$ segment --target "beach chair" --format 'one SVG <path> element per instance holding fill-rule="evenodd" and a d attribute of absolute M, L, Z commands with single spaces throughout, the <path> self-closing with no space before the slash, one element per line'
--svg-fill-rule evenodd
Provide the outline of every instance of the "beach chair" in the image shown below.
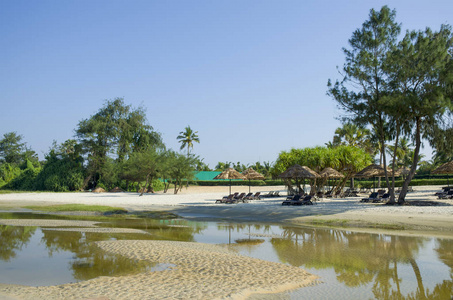
<path fill-rule="evenodd" d="M 290 196 L 290 199 L 286 198 L 288 199 L 284 201 L 283 200 L 282 205 L 294 205 L 294 203 L 300 202 L 300 200 L 302 196 L 299 194 L 293 196 Z"/>
<path fill-rule="evenodd" d="M 383 202 L 387 201 L 390 197 L 390 194 L 388 193 L 386 193 L 381 196 L 383 197 L 379 197 L 377 198 L 372 200 L 372 203 L 376 203 Z"/>
<path fill-rule="evenodd" d="M 438 194 L 438 199 L 453 199 L 453 190 L 449 190 L 448 192 L 440 194 L 439 196 Z"/>
<path fill-rule="evenodd" d="M 254 195 L 251 193 L 249 193 L 253 195 L 249 195 L 244 198 L 244 199 L 251 200 L 260 200 L 261 198 L 260 194 L 261 194 L 260 192 L 256 192 Z"/>
<path fill-rule="evenodd" d="M 234 199 L 238 200 L 244 198 L 245 197 L 245 193 L 240 193 L 239 196 L 235 196 Z"/>
<path fill-rule="evenodd" d="M 268 197 L 272 197 L 274 195 L 274 191 L 270 191 L 266 194 L 265 194 L 261 196 L 267 198 Z"/>
<path fill-rule="evenodd" d="M 313 205 L 313 202 L 311 201 L 312 197 L 311 195 L 302 196 L 300 195 L 296 195 L 293 199 L 289 200 L 285 200 L 282 204 L 283 205 L 291 205 L 295 206 L 308 205 Z M 303 198 L 303 199 L 300 198 L 304 197 Z M 298 196 L 300 197 L 297 197 Z"/>
<path fill-rule="evenodd" d="M 233 199 L 236 200 L 236 202 L 245 202 L 247 201 L 243 198 L 246 196 L 246 193 L 241 193 L 241 194 Z"/>
<path fill-rule="evenodd" d="M 303 200 L 300 202 L 302 202 L 301 205 L 313 205 L 313 202 L 311 201 L 313 198 L 314 197 L 310 195 L 306 195 L 308 196 L 305 196 Z"/>
<path fill-rule="evenodd" d="M 381 197 L 386 193 L 386 190 L 384 189 L 379 189 L 377 192 L 380 198 Z"/>
<path fill-rule="evenodd" d="M 373 201 L 380 198 L 378 192 L 373 192 L 373 194 L 372 192 L 368 198 L 365 198 L 361 199 L 360 203 L 361 202 L 366 202 Z"/>
<path fill-rule="evenodd" d="M 216 200 L 215 204 L 216 203 L 227 203 L 227 201 L 230 201 L 234 199 L 234 194 L 230 194 L 229 196 L 224 197 L 221 199 Z"/>
<path fill-rule="evenodd" d="M 252 191 L 251 193 L 250 191 L 248 194 L 244 196 L 244 199 L 248 199 L 252 197 L 253 195 Z"/>

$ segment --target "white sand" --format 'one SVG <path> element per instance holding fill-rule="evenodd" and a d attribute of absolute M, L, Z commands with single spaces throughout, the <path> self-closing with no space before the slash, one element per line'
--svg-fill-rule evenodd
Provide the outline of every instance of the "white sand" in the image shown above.
<path fill-rule="evenodd" d="M 216 204 L 215 200 L 224 197 L 229 191 L 229 187 L 204 187 L 192 186 L 178 194 L 166 193 L 146 194 L 140 198 L 137 193 L 26 193 L 0 194 L 0 207 L 17 207 L 25 205 L 44 205 L 70 203 L 114 206 L 124 208 L 131 211 L 156 210 L 166 210 L 187 218 L 232 220 L 230 221 L 250 221 L 291 223 L 309 223 L 315 220 L 320 221 L 345 220 L 351 225 L 356 225 L 360 227 L 367 223 L 401 226 L 407 230 L 430 231 L 453 236 L 453 200 L 438 200 L 434 193 L 440 190 L 440 186 L 432 186 L 414 187 L 415 191 L 407 195 L 407 201 L 436 201 L 443 206 L 388 206 L 380 204 L 359 203 L 360 197 L 337 199 L 330 198 L 319 201 L 317 205 L 296 207 L 281 206 L 282 198 L 266 198 L 238 204 Z M 259 191 L 265 193 L 270 190 L 276 190 L 285 191 L 283 186 L 276 187 L 252 187 L 252 192 Z M 239 192 L 248 192 L 248 186 L 233 186 L 231 190 Z"/>
<path fill-rule="evenodd" d="M 231 252 L 224 247 L 212 245 L 177 242 L 151 241 L 110 241 L 96 243 L 104 251 L 122 254 L 127 257 L 174 265 L 174 267 L 167 270 L 113 278 L 103 277 L 83 282 L 50 287 L 28 287 L 12 285 L 0 285 L 0 298 L 35 299 L 228 299 L 242 299 L 253 293 L 274 293 L 311 284 L 316 278 L 298 268 L 241 256 Z M 369 224 L 400 226 L 406 229 L 390 231 L 396 234 L 423 234 L 443 236 L 453 238 L 453 200 L 438 200 L 433 194 L 441 188 L 434 186 L 415 187 L 415 192 L 408 194 L 407 201 L 438 201 L 443 206 L 388 206 L 377 204 L 359 203 L 360 198 L 332 199 L 325 199 L 312 206 L 287 207 L 280 204 L 285 198 L 256 200 L 248 203 L 230 204 L 216 204 L 215 200 L 229 193 L 227 187 L 191 187 L 176 195 L 158 193 L 145 195 L 141 197 L 134 193 L 21 193 L 0 195 L 0 209 L 12 209 L 27 205 L 43 205 L 69 203 L 77 203 L 116 206 L 138 211 L 147 210 L 164 210 L 173 212 L 187 218 L 288 223 L 310 223 L 314 221 L 340 223 L 344 221 L 351 225 L 358 226 L 354 230 L 378 231 L 382 229 L 369 228 Z M 28 222 L 37 226 L 52 226 L 51 221 L 45 220 L 0 220 L 0 224 L 24 226 L 22 222 Z M 95 230 L 93 222 L 81 223 L 76 221 L 77 224 L 65 224 L 75 230 Z M 253 187 L 251 191 L 284 190 L 284 187 L 269 187 L 265 188 Z M 249 187 L 233 187 L 233 191 L 247 192 Z"/>

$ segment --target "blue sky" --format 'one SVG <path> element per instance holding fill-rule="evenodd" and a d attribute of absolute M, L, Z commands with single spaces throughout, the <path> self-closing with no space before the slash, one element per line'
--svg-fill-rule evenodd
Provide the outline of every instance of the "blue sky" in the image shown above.
<path fill-rule="evenodd" d="M 326 93 L 328 79 L 340 79 L 336 67 L 344 64 L 343 47 L 348 47 L 348 40 L 367 18 L 371 8 L 380 9 L 384 4 L 397 11 L 397 21 L 402 23 L 403 32 L 408 29 L 421 30 L 428 26 L 437 31 L 443 23 L 453 24 L 453 0 L 373 1 L 267 1 L 263 0 L 169 1 L 82 1 L 44 1 L 0 0 L 0 135 L 13 130 L 24 136 L 24 141 L 43 158 L 54 140 L 60 143 L 73 137 L 78 122 L 96 113 L 106 100 L 121 97 L 134 107 L 142 106 L 146 109 L 149 124 L 161 134 L 168 148 L 180 149 L 175 136 L 188 125 L 198 132 L 201 143 L 194 146 L 194 152 L 213 168 L 218 161 L 229 161 L 247 164 L 259 161 L 274 162 L 282 150 L 323 145 L 332 139 L 335 129 L 341 125 L 337 119 L 341 114 L 335 103 Z M 423 151 L 430 159 L 431 149 L 426 146 Z"/>

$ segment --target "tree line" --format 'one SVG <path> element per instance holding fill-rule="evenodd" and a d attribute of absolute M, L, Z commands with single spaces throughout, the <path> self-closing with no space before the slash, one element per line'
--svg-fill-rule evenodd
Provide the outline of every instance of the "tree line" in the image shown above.
<path fill-rule="evenodd" d="M 108 100 L 101 109 L 89 118 L 80 121 L 75 131 L 75 139 L 70 139 L 60 144 L 54 143 L 42 162 L 38 162 L 38 156 L 22 142 L 23 137 L 14 132 L 6 133 L 0 143 L 0 187 L 17 190 L 75 191 L 100 187 L 107 189 L 111 189 L 118 186 L 129 191 L 134 186 L 139 192 L 152 191 L 154 185 L 167 191 L 171 182 L 175 187 L 175 194 L 181 189 L 183 180 L 191 179 L 195 168 L 202 163 L 199 158 L 189 153 L 184 155 L 165 147 L 160 134 L 153 129 L 147 122 L 144 107 L 134 108 L 124 103 L 124 99 L 118 98 L 113 100 Z M 186 132 L 181 132 L 179 139 L 184 140 Z M 183 144 L 183 148 L 187 146 L 187 140 Z"/>

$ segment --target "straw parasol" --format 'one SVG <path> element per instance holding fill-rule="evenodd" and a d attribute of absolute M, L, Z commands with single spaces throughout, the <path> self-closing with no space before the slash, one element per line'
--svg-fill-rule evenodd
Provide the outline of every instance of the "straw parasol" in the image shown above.
<path fill-rule="evenodd" d="M 228 168 L 215 177 L 213 178 L 216 179 L 229 179 L 230 181 L 230 187 L 229 189 L 231 195 L 231 180 L 234 179 L 246 179 L 246 177 L 234 169 L 232 168 Z"/>
<path fill-rule="evenodd" d="M 318 174 L 322 177 L 327 178 L 332 178 L 336 179 L 340 178 L 344 178 L 344 175 L 338 171 L 332 168 L 328 167 L 324 169 Z"/>
<path fill-rule="evenodd" d="M 251 190 L 251 186 L 250 181 L 253 180 L 262 180 L 266 177 L 260 173 L 256 171 L 252 168 L 248 168 L 248 169 L 242 172 L 242 176 L 243 174 L 249 181 L 249 194 Z"/>
<path fill-rule="evenodd" d="M 373 188 L 375 187 L 374 184 L 374 179 L 377 177 L 384 177 L 385 175 L 385 169 L 380 165 L 373 164 L 366 167 L 354 175 L 354 177 L 361 178 L 368 178 L 373 177 Z M 393 173 L 391 169 L 387 168 L 387 170 L 388 174 L 389 174 Z M 395 171 L 395 176 L 398 176 L 398 171 Z"/>
<path fill-rule="evenodd" d="M 298 180 L 299 179 L 304 179 L 306 178 L 311 179 L 318 178 L 321 176 L 312 170 L 308 167 L 296 164 L 290 167 L 281 174 L 280 173 L 279 178 L 291 179 L 295 179 L 296 181 L 296 185 L 299 185 Z"/>
<path fill-rule="evenodd" d="M 323 169 L 319 174 L 321 177 L 329 179 L 330 178 L 335 179 L 344 178 L 344 175 L 338 171 L 330 167 L 326 167 L 328 168 Z"/>
<path fill-rule="evenodd" d="M 453 174 L 453 161 L 452 161 L 445 163 L 440 166 L 431 172 L 431 173 L 435 174 Z M 447 184 L 449 187 L 448 175 L 447 176 Z"/>

